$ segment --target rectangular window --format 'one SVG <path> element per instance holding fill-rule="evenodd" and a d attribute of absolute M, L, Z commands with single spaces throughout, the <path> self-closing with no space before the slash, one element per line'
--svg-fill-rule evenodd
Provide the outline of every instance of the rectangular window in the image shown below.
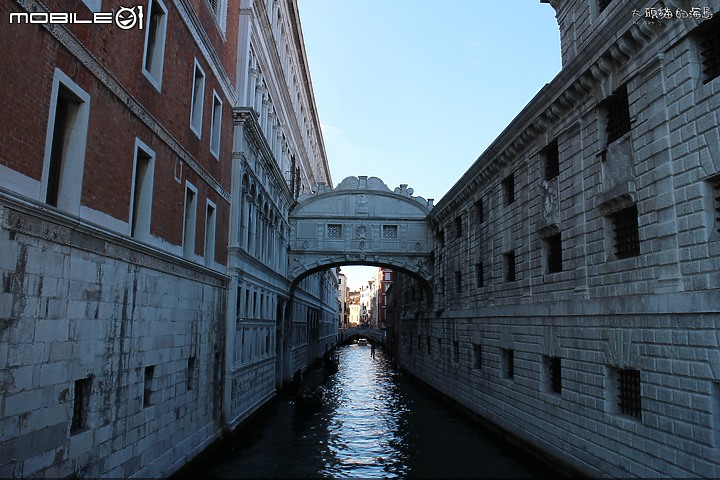
<path fill-rule="evenodd" d="M 615 253 L 617 259 L 621 259 L 628 258 L 640 255 L 640 246 L 638 226 L 638 216 L 637 207 L 635 204 L 616 212 L 611 215 Z"/>
<path fill-rule="evenodd" d="M 712 198 L 712 204 L 711 208 L 713 209 L 709 223 L 711 226 L 714 223 L 716 229 L 720 234 L 720 174 L 708 180 L 710 187 L 711 194 Z"/>
<path fill-rule="evenodd" d="M 147 10 L 147 17 L 144 58 L 143 59 L 143 73 L 157 89 L 159 92 L 161 89 L 164 59 L 167 23 L 167 9 L 162 0 L 149 0 Z"/>
<path fill-rule="evenodd" d="M 210 151 L 218 160 L 220 156 L 220 143 L 222 119 L 222 101 L 215 91 L 213 93 L 213 101 L 211 121 Z"/>
<path fill-rule="evenodd" d="M 183 255 L 187 258 L 191 258 L 195 253 L 196 221 L 197 211 L 197 189 L 187 182 L 186 185 L 186 190 L 184 212 L 183 243 Z"/>
<path fill-rule="evenodd" d="M 455 340 L 453 342 L 453 351 L 454 361 L 457 365 L 458 364 L 460 360 L 459 341 Z"/>
<path fill-rule="evenodd" d="M 398 226 L 396 225 L 383 225 L 382 228 L 382 238 L 385 239 L 393 239 L 393 240 L 398 238 Z"/>
<path fill-rule="evenodd" d="M 477 222 L 480 223 L 484 222 L 484 208 L 482 199 L 478 199 L 474 204 L 475 215 L 476 219 Z"/>
<path fill-rule="evenodd" d="M 562 247 L 561 234 L 557 233 L 545 239 L 547 271 L 549 273 L 556 273 L 562 271 Z"/>
<path fill-rule="evenodd" d="M 715 14 L 712 19 L 703 22 L 694 32 L 699 47 L 703 73 L 703 81 L 705 85 L 720 75 L 720 15 Z"/>
<path fill-rule="evenodd" d="M 640 371 L 632 369 L 616 369 L 618 411 L 619 413 L 637 418 L 641 418 L 642 411 L 641 396 L 641 384 Z"/>
<path fill-rule="evenodd" d="M 140 240 L 148 240 L 150 237 L 154 168 L 154 162 L 155 154 L 142 142 L 136 138 L 134 177 L 132 188 L 132 202 L 130 210 L 130 235 Z"/>
<path fill-rule="evenodd" d="M 46 136 L 46 146 L 43 173 L 44 202 L 48 204 L 74 214 L 79 214 L 89 118 L 90 96 L 61 71 L 56 68 L 52 86 L 50 116 Z"/>
<path fill-rule="evenodd" d="M 437 339 L 436 337 L 437 347 L 437 352 L 438 356 L 442 356 L 442 338 L 438 337 Z"/>
<path fill-rule="evenodd" d="M 208 199 L 206 209 L 205 238 L 205 251 L 204 256 L 206 265 L 212 265 L 215 260 L 215 248 L 216 226 L 216 205 Z"/>
<path fill-rule="evenodd" d="M 327 229 L 327 238 L 330 239 L 341 239 L 343 238 L 342 233 L 342 224 L 328 224 Z"/>
<path fill-rule="evenodd" d="M 431 354 L 431 338 L 428 334 L 426 337 L 426 341 L 427 353 L 428 355 Z"/>
<path fill-rule="evenodd" d="M 482 346 L 479 344 L 473 344 L 473 360 L 474 368 L 477 369 L 481 369 L 482 367 Z"/>
<path fill-rule="evenodd" d="M 71 434 L 87 429 L 87 420 L 89 408 L 91 391 L 91 378 L 82 378 L 84 379 L 79 379 L 74 382 L 74 388 L 73 411 L 70 430 Z"/>
<path fill-rule="evenodd" d="M 186 389 L 189 391 L 194 389 L 195 383 L 195 379 L 196 357 L 192 356 L 188 358 L 187 366 L 187 370 Z"/>
<path fill-rule="evenodd" d="M 153 404 L 152 400 L 153 392 L 154 365 L 146 366 L 144 370 L 144 379 L 143 402 L 143 409 Z"/>
<path fill-rule="evenodd" d="M 457 216 L 454 222 L 455 226 L 456 237 L 458 238 L 462 237 L 463 232 L 462 229 L 462 216 Z"/>
<path fill-rule="evenodd" d="M 544 162 L 544 179 L 549 181 L 559 176 L 559 153 L 557 140 L 554 140 L 540 152 Z"/>
<path fill-rule="evenodd" d="M 456 293 L 461 293 L 462 291 L 462 278 L 461 271 L 455 271 L 455 289 Z"/>
<path fill-rule="evenodd" d="M 503 377 L 510 379 L 514 378 L 514 350 L 510 349 L 502 349 L 501 360 L 501 365 Z"/>
<path fill-rule="evenodd" d="M 555 393 L 561 393 L 562 387 L 562 380 L 561 361 L 560 357 L 556 357 L 544 356 L 544 362 L 546 371 L 547 385 L 548 391 Z"/>
<path fill-rule="evenodd" d="M 602 108 L 605 113 L 606 121 L 606 135 L 607 145 L 620 138 L 631 130 L 631 126 L 628 95 L 626 85 L 617 90 L 602 102 Z"/>
<path fill-rule="evenodd" d="M 503 256 L 504 262 L 504 271 L 505 281 L 508 282 L 516 281 L 516 259 L 515 250 L 507 252 Z"/>
<path fill-rule="evenodd" d="M 598 0 L 598 8 L 599 12 L 601 12 L 613 1 L 611 0 Z"/>
<path fill-rule="evenodd" d="M 193 132 L 200 138 L 202 138 L 202 122 L 204 98 L 205 79 L 205 75 L 199 63 L 195 59 L 192 89 L 191 107 L 190 126 Z"/>
<path fill-rule="evenodd" d="M 476 264 L 475 265 L 475 271 L 477 289 L 478 288 L 484 287 L 484 272 L 483 263 L 478 263 Z"/>
<path fill-rule="evenodd" d="M 515 193 L 514 174 L 512 173 L 502 180 L 502 186 L 504 205 L 509 205 L 515 202 Z"/>
<path fill-rule="evenodd" d="M 444 247 L 445 245 L 445 241 L 444 230 L 438 230 L 436 234 L 436 237 L 440 247 Z"/>

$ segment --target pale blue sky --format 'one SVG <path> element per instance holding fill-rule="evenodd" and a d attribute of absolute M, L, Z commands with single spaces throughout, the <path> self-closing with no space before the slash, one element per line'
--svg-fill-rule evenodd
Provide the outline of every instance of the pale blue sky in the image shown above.
<path fill-rule="evenodd" d="M 334 185 L 349 175 L 379 176 L 392 189 L 404 182 L 414 189 L 414 195 L 439 200 L 542 87 L 558 73 L 561 67 L 559 36 L 553 8 L 536 0 L 434 0 L 297 0 L 315 97 Z M 351 280 L 357 283 L 357 273 L 351 273 Z"/>

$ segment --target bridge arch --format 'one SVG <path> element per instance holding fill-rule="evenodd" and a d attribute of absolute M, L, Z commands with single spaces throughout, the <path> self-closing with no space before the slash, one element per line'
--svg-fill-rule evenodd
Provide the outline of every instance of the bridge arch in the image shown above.
<path fill-rule="evenodd" d="M 412 195 L 414 190 L 403 184 L 391 191 L 380 178 L 363 176 L 346 178 L 333 189 L 325 184 L 318 184 L 312 194 L 299 196 L 298 202 L 289 213 L 289 277 L 292 289 L 306 276 L 317 271 L 344 265 L 376 265 L 408 273 L 421 281 L 432 296 L 432 251 L 433 245 L 432 229 L 428 216 L 434 201 Z"/>

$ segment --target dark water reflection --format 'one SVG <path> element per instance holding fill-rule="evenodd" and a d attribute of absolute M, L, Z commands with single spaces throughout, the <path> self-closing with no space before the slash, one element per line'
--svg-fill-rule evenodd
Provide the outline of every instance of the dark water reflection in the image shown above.
<path fill-rule="evenodd" d="M 298 478 L 387 478 L 424 477 L 513 478 L 556 477 L 560 474 L 512 447 L 431 396 L 395 369 L 379 349 L 372 359 L 370 347 L 353 345 L 339 349 L 340 371 L 329 378 L 324 385 L 327 389 L 326 404 L 317 411 L 299 411 L 289 399 L 276 402 L 232 438 L 222 442 L 178 474 L 178 478 L 293 477 Z"/>

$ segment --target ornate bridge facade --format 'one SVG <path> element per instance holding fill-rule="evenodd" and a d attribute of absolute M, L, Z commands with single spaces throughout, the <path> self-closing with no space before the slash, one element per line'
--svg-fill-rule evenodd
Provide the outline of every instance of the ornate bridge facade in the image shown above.
<path fill-rule="evenodd" d="M 343 265 L 376 265 L 406 272 L 424 281 L 430 291 L 432 283 L 432 230 L 427 216 L 432 207 L 432 199 L 428 200 L 412 195 L 414 191 L 403 184 L 391 191 L 379 177 L 346 177 L 334 190 L 324 184 L 319 184 L 313 194 L 301 196 L 297 205 L 290 211 L 289 220 L 290 225 L 289 248 L 290 267 L 289 276 L 293 286 L 305 276 L 316 271 Z"/>

